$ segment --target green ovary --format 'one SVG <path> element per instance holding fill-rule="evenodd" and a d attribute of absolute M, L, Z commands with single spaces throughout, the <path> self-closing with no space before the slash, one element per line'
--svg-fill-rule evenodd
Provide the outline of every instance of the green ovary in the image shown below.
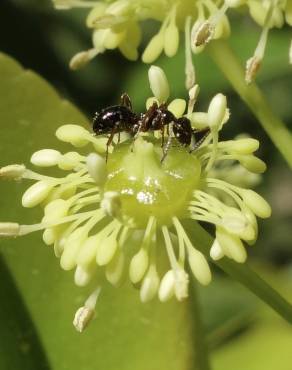
<path fill-rule="evenodd" d="M 177 147 L 171 147 L 163 163 L 161 164 L 162 149 L 161 148 L 161 140 L 145 140 L 138 138 L 132 147 L 128 142 L 118 145 L 115 149 L 113 153 L 109 155 L 108 166 L 108 178 L 103 191 L 113 191 L 119 193 L 121 200 L 121 213 L 123 218 L 127 224 L 133 227 L 141 228 L 145 227 L 150 216 L 154 216 L 157 219 L 158 225 L 169 225 L 173 216 L 184 217 L 187 213 L 187 206 L 193 190 L 197 189 L 200 183 L 201 167 L 199 160 L 193 155 L 189 154 L 187 148 Z"/>

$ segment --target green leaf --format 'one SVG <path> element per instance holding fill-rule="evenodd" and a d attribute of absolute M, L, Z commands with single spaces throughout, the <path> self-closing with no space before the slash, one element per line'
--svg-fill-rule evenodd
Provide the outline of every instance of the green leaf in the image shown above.
<path fill-rule="evenodd" d="M 74 286 L 72 273 L 62 271 L 52 249 L 44 245 L 41 235 L 37 234 L 14 240 L 1 241 L 0 249 L 7 267 L 14 281 L 13 285 L 6 273 L 2 271 L 0 282 L 1 299 L 5 298 L 6 305 L 0 304 L 1 334 L 5 333 L 6 346 L 1 354 L 5 369 L 19 370 L 15 364 L 19 363 L 24 355 L 12 346 L 17 345 L 14 337 L 16 331 L 25 332 L 29 324 L 34 335 L 30 342 L 34 350 L 27 352 L 27 363 L 33 368 L 42 369 L 44 359 L 43 348 L 52 369 L 61 370 L 87 369 L 126 370 L 192 369 L 195 355 L 194 336 L 194 325 L 189 301 L 182 303 L 173 302 L 162 304 L 157 301 L 150 304 L 142 304 L 139 300 L 138 292 L 129 285 L 116 289 L 109 286 L 104 287 L 97 308 L 97 316 L 88 329 L 81 335 L 74 330 L 72 323 L 74 313 L 83 303 L 90 291 L 87 289 Z M 24 70 L 11 58 L 2 54 L 0 58 L 0 115 L 1 129 L 0 166 L 12 163 L 28 163 L 32 152 L 42 148 L 65 148 L 55 138 L 54 133 L 57 127 L 63 124 L 74 123 L 88 125 L 87 119 L 69 103 L 61 99 L 48 83 L 31 71 Z M 38 222 L 41 216 L 39 210 L 23 210 L 20 206 L 21 195 L 28 184 L 5 182 L 0 182 L 0 221 L 14 221 L 27 224 Z M 5 319 L 8 309 L 10 322 L 15 316 L 15 329 L 9 330 Z M 66 150 L 72 150 L 71 146 L 66 146 Z"/>

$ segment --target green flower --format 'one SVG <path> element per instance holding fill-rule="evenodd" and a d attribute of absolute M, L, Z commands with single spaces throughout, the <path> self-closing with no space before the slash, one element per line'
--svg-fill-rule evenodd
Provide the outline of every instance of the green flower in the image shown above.
<path fill-rule="evenodd" d="M 180 301 L 187 297 L 189 278 L 187 264 L 194 277 L 205 286 L 211 281 L 211 271 L 206 258 L 196 247 L 198 242 L 189 238 L 183 226 L 185 219 L 214 225 L 216 232 L 210 255 L 214 261 L 226 256 L 239 263 L 245 262 L 247 256 L 245 243 L 250 244 L 256 242 L 258 230 L 256 217 L 270 217 L 271 210 L 266 201 L 254 191 L 224 180 L 221 175 L 229 162 L 230 174 L 232 165 L 238 169 L 238 163 L 249 173 L 262 173 L 265 169 L 265 164 L 253 154 L 259 145 L 258 141 L 247 137 L 226 141 L 218 141 L 218 134 L 229 117 L 225 96 L 217 94 L 211 101 L 207 112 L 193 112 L 198 90 L 196 85 L 189 93 L 188 109 L 185 114 L 186 102 L 180 99 L 173 100 L 167 107 L 178 117 L 185 115 L 190 121 L 194 130 L 199 130 L 208 127 L 211 132 L 200 147 L 190 153 L 190 149 L 179 145 L 170 146 L 167 155 L 162 162 L 161 134 L 141 133 L 134 140 L 125 134 L 111 147 L 107 162 L 105 154 L 107 137 L 97 136 L 78 125 L 62 125 L 56 132 L 57 139 L 71 144 L 76 148 L 86 147 L 88 151 L 86 155 L 73 151 L 63 154 L 53 149 L 44 149 L 34 153 L 31 158 L 31 164 L 43 168 L 55 166 L 64 171 L 64 177 L 50 177 L 28 169 L 23 165 L 10 165 L 0 169 L 0 178 L 17 180 L 26 179 L 35 181 L 22 196 L 22 205 L 29 208 L 40 206 L 45 214 L 40 223 L 29 225 L 5 222 L 0 224 L 0 235 L 16 237 L 43 230 L 43 239 L 46 244 L 52 246 L 63 270 L 75 270 L 75 283 L 80 287 L 96 280 L 96 288 L 82 307 L 77 311 L 74 321 L 77 330 L 82 331 L 92 317 L 101 286 L 107 281 L 118 287 L 127 276 L 134 285 L 139 288 L 141 301 L 146 302 L 157 296 L 163 302 L 174 296 Z M 147 104 L 155 99 L 160 103 L 168 101 L 169 87 L 165 74 L 160 68 L 152 66 L 149 71 L 150 86 L 154 95 Z M 104 270 L 104 278 L 99 276 Z"/>

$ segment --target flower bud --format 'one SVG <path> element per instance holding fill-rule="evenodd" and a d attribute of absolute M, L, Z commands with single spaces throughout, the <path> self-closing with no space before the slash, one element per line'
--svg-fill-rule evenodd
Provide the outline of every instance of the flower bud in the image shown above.
<path fill-rule="evenodd" d="M 255 215 L 261 218 L 267 218 L 271 216 L 271 208 L 267 201 L 261 196 L 259 194 L 252 190 L 247 190 L 243 189 L 240 193 L 241 196 L 246 205 L 250 208 Z"/>
<path fill-rule="evenodd" d="M 147 250 L 145 248 L 141 248 L 138 253 L 135 254 L 132 259 L 130 263 L 129 270 L 129 276 L 132 283 L 135 284 L 139 283 L 142 279 L 145 274 L 148 267 L 149 262 L 149 258 Z"/>
<path fill-rule="evenodd" d="M 226 98 L 227 97 L 220 93 L 214 96 L 209 105 L 208 112 L 208 119 L 209 127 L 212 129 L 218 130 L 222 124 L 226 114 L 227 106 L 227 102 Z"/>
<path fill-rule="evenodd" d="M 56 135 L 59 140 L 70 143 L 71 144 L 76 147 L 81 147 L 85 146 L 88 142 L 88 136 L 90 135 L 88 131 L 82 127 L 78 125 L 68 124 L 69 125 L 64 125 L 58 128 L 56 132 Z"/>
<path fill-rule="evenodd" d="M 22 203 L 23 207 L 30 208 L 34 207 L 42 202 L 47 197 L 54 186 L 53 184 L 47 181 L 42 180 L 37 182 L 27 189 L 22 198 Z"/>
<path fill-rule="evenodd" d="M 159 298 L 160 301 L 164 302 L 172 298 L 175 292 L 175 278 L 173 270 L 169 270 L 164 276 L 161 281 L 158 294 Z"/>
<path fill-rule="evenodd" d="M 86 161 L 87 168 L 90 175 L 96 183 L 98 185 L 103 185 L 105 182 L 107 178 L 107 171 L 105 159 L 101 156 L 95 153 L 92 153 L 87 156 Z"/>
<path fill-rule="evenodd" d="M 103 239 L 102 240 L 99 245 L 97 249 L 96 260 L 97 264 L 101 266 L 107 265 L 113 258 L 115 254 L 118 247 L 118 243 L 116 237 L 116 236 L 111 234 L 111 235 Z"/>
<path fill-rule="evenodd" d="M 151 265 L 146 275 L 143 280 L 140 291 L 140 298 L 143 303 L 150 301 L 154 298 L 158 291 L 159 287 L 160 280 L 156 269 L 155 266 Z"/>
<path fill-rule="evenodd" d="M 33 164 L 40 167 L 49 167 L 57 165 L 61 156 L 61 154 L 59 151 L 51 149 L 44 149 L 38 151 L 33 154 L 30 161 Z"/>
<path fill-rule="evenodd" d="M 202 253 L 198 251 L 191 247 L 188 251 L 188 261 L 192 272 L 196 279 L 203 285 L 207 285 L 211 282 L 211 278 L 212 280 L 210 268 L 206 259 Z"/>
<path fill-rule="evenodd" d="M 149 68 L 148 72 L 148 76 L 151 90 L 160 103 L 166 102 L 169 96 L 169 86 L 168 81 L 164 72 L 160 67 L 154 66 L 153 65 Z"/>

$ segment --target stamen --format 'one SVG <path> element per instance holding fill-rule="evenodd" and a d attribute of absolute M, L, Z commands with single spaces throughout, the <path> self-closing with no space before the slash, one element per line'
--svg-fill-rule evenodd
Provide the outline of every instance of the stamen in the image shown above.
<path fill-rule="evenodd" d="M 76 330 L 81 333 L 88 325 L 93 318 L 94 316 L 94 312 L 96 305 L 97 301 L 101 291 L 101 287 L 98 287 L 88 298 L 85 302 L 84 306 L 80 307 L 76 312 L 73 322 L 73 324 Z"/>
<path fill-rule="evenodd" d="M 15 165 L 10 165 L 0 168 L 0 179 L 14 180 L 18 180 L 22 179 L 24 174 L 26 171 L 26 167 L 23 165 L 13 164 Z"/>
<path fill-rule="evenodd" d="M 185 61 L 186 59 L 185 66 L 185 76 L 186 74 L 185 85 L 186 89 L 189 90 L 193 88 L 194 87 L 196 78 L 195 73 L 195 69 L 192 58 L 191 45 L 191 20 L 192 20 L 191 16 L 186 17 L 185 26 Z"/>
<path fill-rule="evenodd" d="M 174 288 L 176 297 L 179 301 L 185 299 L 188 295 L 188 284 L 189 282 L 188 275 L 180 265 L 176 259 L 168 229 L 166 226 L 162 226 L 162 232 L 164 237 L 166 249 L 172 270 L 174 278 L 175 284 Z"/>
<path fill-rule="evenodd" d="M 251 58 L 247 60 L 246 66 L 246 70 L 245 79 L 246 83 L 249 84 L 253 81 L 259 69 L 264 56 L 270 25 L 270 23 L 273 13 L 277 0 L 271 0 L 269 8 L 266 15 L 263 27 L 258 44 L 255 50 L 254 54 Z"/>
<path fill-rule="evenodd" d="M 0 222 L 0 238 L 3 237 L 7 238 L 8 237 L 16 237 L 20 235 L 20 225 L 17 223 L 4 222 Z"/>

